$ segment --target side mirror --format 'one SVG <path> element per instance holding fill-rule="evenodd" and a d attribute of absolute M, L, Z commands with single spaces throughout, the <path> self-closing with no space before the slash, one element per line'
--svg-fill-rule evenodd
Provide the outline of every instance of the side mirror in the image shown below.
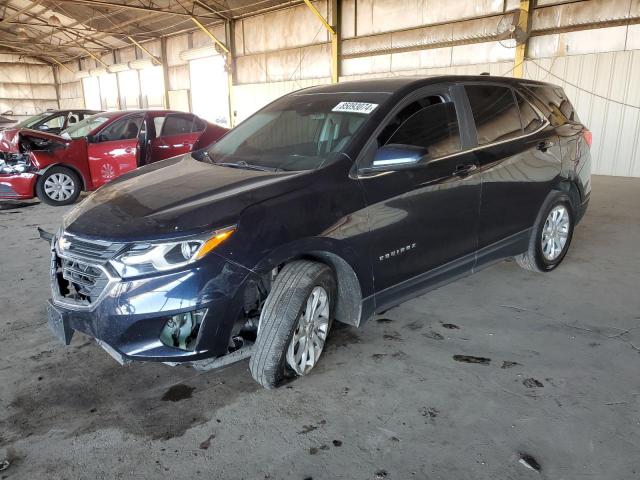
<path fill-rule="evenodd" d="M 372 169 L 381 169 L 408 166 L 413 165 L 422 160 L 427 153 L 426 148 L 407 145 L 389 144 L 378 149 L 372 163 Z"/>
<path fill-rule="evenodd" d="M 50 130 L 49 126 L 48 126 L 45 124 L 38 126 L 38 130 L 47 132 L 46 131 Z"/>
<path fill-rule="evenodd" d="M 88 135 L 84 138 L 86 138 L 87 143 L 98 143 L 98 139 L 93 135 Z"/>

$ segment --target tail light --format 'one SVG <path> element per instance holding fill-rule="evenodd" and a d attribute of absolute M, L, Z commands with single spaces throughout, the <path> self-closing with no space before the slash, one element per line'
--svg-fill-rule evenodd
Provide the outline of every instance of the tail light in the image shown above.
<path fill-rule="evenodd" d="M 588 146 L 591 147 L 592 143 L 592 132 L 589 130 L 585 128 L 582 133 L 584 139 Z"/>

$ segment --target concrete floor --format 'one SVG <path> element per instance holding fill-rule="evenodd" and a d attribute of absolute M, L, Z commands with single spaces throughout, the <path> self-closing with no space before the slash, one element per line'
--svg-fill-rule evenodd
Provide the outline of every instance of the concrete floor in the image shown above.
<path fill-rule="evenodd" d="M 47 245 L 37 238 L 36 226 L 55 230 L 64 211 L 36 203 L 0 204 L 0 328 L 4 334 L 0 346 L 0 459 L 11 463 L 0 477 L 13 479 L 138 478 L 301 479 L 579 479 L 631 479 L 640 476 L 640 295 L 640 179 L 597 177 L 589 213 L 575 233 L 572 247 L 561 268 L 547 275 L 529 273 L 507 261 L 390 310 L 361 330 L 345 327 L 334 330 L 323 359 L 311 375 L 277 391 L 264 391 L 251 380 L 246 360 L 221 371 L 200 373 L 188 368 L 143 363 L 122 369 L 90 339 L 77 334 L 70 348 L 58 345 L 47 330 L 44 309 L 49 290 Z M 486 364 L 455 361 L 455 355 L 484 356 Z M 519 461 L 523 456 L 541 469 L 535 471 Z"/>

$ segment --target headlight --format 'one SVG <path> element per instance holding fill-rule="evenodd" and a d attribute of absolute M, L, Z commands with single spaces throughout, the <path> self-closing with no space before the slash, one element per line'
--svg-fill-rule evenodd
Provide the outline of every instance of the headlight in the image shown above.
<path fill-rule="evenodd" d="M 204 235 L 166 242 L 150 243 L 141 243 L 135 244 L 112 260 L 111 264 L 123 278 L 150 273 L 176 269 L 201 259 L 231 236 L 235 230 L 235 227 L 228 227 Z"/>

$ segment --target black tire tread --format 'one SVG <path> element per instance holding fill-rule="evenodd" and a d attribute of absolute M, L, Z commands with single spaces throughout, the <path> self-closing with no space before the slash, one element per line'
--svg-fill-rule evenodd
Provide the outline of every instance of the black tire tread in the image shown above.
<path fill-rule="evenodd" d="M 268 389 L 275 388 L 282 380 L 282 361 L 292 333 L 293 324 L 297 319 L 302 304 L 307 298 L 309 289 L 313 282 L 327 271 L 331 274 L 331 269 L 324 264 L 305 260 L 297 260 L 285 265 L 275 280 L 271 291 L 264 304 L 260 321 L 260 332 L 256 340 L 253 354 L 250 360 L 250 370 L 253 377 L 259 384 Z"/>
<path fill-rule="evenodd" d="M 561 263 L 566 253 L 563 253 L 557 263 L 550 268 L 542 268 L 537 260 L 538 252 L 538 244 L 540 236 L 540 230 L 546 219 L 547 213 L 553 205 L 564 202 L 568 205 L 570 211 L 571 221 L 571 234 L 574 224 L 574 219 L 573 204 L 569 196 L 562 192 L 554 190 L 547 196 L 540 209 L 537 217 L 532 229 L 527 250 L 521 254 L 515 256 L 515 261 L 521 268 L 538 273 L 545 273 L 552 270 Z M 571 241 L 571 236 L 569 236 L 566 247 L 567 251 Z"/>

